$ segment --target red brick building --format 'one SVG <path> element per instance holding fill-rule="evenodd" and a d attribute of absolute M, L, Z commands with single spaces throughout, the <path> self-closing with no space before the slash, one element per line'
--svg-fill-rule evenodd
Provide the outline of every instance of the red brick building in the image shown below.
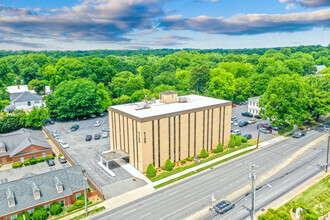
<path fill-rule="evenodd" d="M 2 165 L 10 163 L 14 163 L 19 161 L 24 162 L 31 158 L 37 158 L 44 157 L 52 155 L 52 148 L 45 138 L 41 131 L 38 131 L 26 129 L 20 129 L 20 130 L 13 132 L 5 134 L 0 134 L 0 164 Z"/>

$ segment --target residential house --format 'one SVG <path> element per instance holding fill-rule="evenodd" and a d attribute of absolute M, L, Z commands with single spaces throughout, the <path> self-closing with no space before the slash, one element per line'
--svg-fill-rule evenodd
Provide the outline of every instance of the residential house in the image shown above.
<path fill-rule="evenodd" d="M 11 93 L 10 96 L 10 105 L 5 106 L 5 110 L 7 113 L 11 113 L 15 110 L 22 110 L 27 111 L 32 110 L 33 107 L 37 107 L 37 108 L 46 106 L 45 105 L 45 102 L 43 101 L 41 96 L 37 95 L 37 94 L 26 91 L 22 92 L 16 93 Z"/>
<path fill-rule="evenodd" d="M 53 170 L 52 171 L 36 175 L 31 173 L 23 178 L 0 184 L 0 220 L 14 220 L 23 212 L 28 212 L 31 216 L 36 208 L 42 206 L 49 210 L 51 204 L 58 202 L 63 206 L 72 205 L 80 196 L 84 194 L 84 186 L 82 170 L 82 166 L 78 165 L 77 166 L 69 167 L 63 169 Z"/>
<path fill-rule="evenodd" d="M 19 161 L 23 162 L 31 158 L 37 158 L 49 156 L 53 154 L 51 145 L 47 141 L 41 131 L 37 131 L 23 128 L 17 131 L 5 134 L 0 134 L 0 164 L 14 163 Z"/>
<path fill-rule="evenodd" d="M 254 115 L 259 115 L 260 108 L 259 105 L 259 98 L 261 97 L 252 97 L 254 98 L 249 98 L 248 101 L 248 112 L 252 113 Z"/>
<path fill-rule="evenodd" d="M 35 90 L 29 90 L 27 85 L 17 85 L 15 86 L 8 86 L 6 89 L 6 91 L 10 93 L 10 94 L 15 93 L 20 93 L 25 92 L 36 93 Z"/>

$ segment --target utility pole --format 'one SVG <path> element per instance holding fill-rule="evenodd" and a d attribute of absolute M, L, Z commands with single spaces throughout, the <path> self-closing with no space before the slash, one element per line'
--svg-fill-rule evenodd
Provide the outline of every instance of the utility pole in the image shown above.
<path fill-rule="evenodd" d="M 248 167 L 247 168 L 249 172 L 249 178 L 251 179 L 252 183 L 251 201 L 251 205 L 250 214 L 251 220 L 254 220 L 256 202 L 255 201 L 255 181 L 257 177 L 256 173 L 259 166 L 256 165 L 251 163 L 245 162 Z"/>
<path fill-rule="evenodd" d="M 259 122 L 258 129 L 258 133 L 257 140 L 256 149 L 258 149 L 259 141 L 260 134 L 260 130 L 261 122 Z"/>
<path fill-rule="evenodd" d="M 86 170 L 84 168 L 82 171 L 83 175 L 84 189 L 84 197 L 85 201 L 84 208 L 85 206 L 85 211 L 86 217 L 88 213 L 87 202 L 87 194 L 86 183 L 87 179 L 85 175 Z"/>
<path fill-rule="evenodd" d="M 329 149 L 330 135 L 330 130 L 328 136 L 327 151 L 326 166 L 326 174 L 328 171 L 328 163 L 329 153 Z"/>

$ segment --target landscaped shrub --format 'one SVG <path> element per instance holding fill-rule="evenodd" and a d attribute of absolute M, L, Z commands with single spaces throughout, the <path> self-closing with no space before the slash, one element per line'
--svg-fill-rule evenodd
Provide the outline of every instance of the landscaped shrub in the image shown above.
<path fill-rule="evenodd" d="M 180 160 L 181 164 L 185 164 L 186 162 L 186 160 L 181 160 L 181 162 Z"/>
<path fill-rule="evenodd" d="M 221 142 L 219 142 L 216 148 L 218 152 L 223 152 L 224 148 L 223 150 L 223 146 Z"/>
<path fill-rule="evenodd" d="M 170 171 L 172 171 L 174 166 L 173 165 L 173 164 L 170 159 L 167 159 L 165 163 L 165 167 L 164 165 L 165 169 L 165 170 Z"/>
<path fill-rule="evenodd" d="M 190 162 L 193 161 L 193 157 L 187 157 L 186 160 Z"/>
<path fill-rule="evenodd" d="M 247 142 L 247 138 L 243 137 L 241 137 L 241 141 L 242 143 L 246 143 Z"/>
<path fill-rule="evenodd" d="M 267 212 L 259 216 L 258 215 L 258 220 L 269 220 L 278 219 L 285 220 L 289 220 L 291 219 L 289 215 L 289 214 L 285 213 L 287 212 L 275 210 L 271 209 L 270 208 Z"/>
<path fill-rule="evenodd" d="M 203 149 L 202 149 L 200 154 L 201 158 L 207 158 L 208 157 L 208 153 L 204 147 Z"/>
<path fill-rule="evenodd" d="M 155 177 L 157 172 L 157 171 L 153 164 L 151 163 L 150 163 L 147 168 L 147 169 L 146 173 L 147 177 Z"/>
<path fill-rule="evenodd" d="M 41 157 L 42 158 L 37 158 L 37 161 L 38 163 L 46 161 L 45 160 L 45 158 Z"/>
<path fill-rule="evenodd" d="M 23 163 L 21 162 L 14 162 L 16 163 L 12 164 L 12 167 L 15 168 L 22 167 L 23 165 Z"/>
<path fill-rule="evenodd" d="M 63 210 L 62 205 L 57 202 L 54 202 L 50 207 L 50 214 L 52 215 L 56 215 L 60 214 Z"/>
<path fill-rule="evenodd" d="M 26 166 L 30 165 L 30 162 L 28 161 L 24 161 L 24 165 Z"/>
<path fill-rule="evenodd" d="M 242 145 L 241 138 L 237 136 L 235 139 L 235 146 L 241 146 Z"/>
<path fill-rule="evenodd" d="M 45 159 L 45 160 L 54 159 L 54 156 L 47 156 Z"/>
<path fill-rule="evenodd" d="M 37 159 L 33 158 L 32 158 L 28 160 L 31 166 L 32 165 L 33 165 L 37 163 Z"/>
<path fill-rule="evenodd" d="M 229 148 L 235 148 L 235 142 L 234 138 L 230 138 L 228 145 Z"/>
<path fill-rule="evenodd" d="M 63 155 L 63 154 L 59 154 L 58 157 L 64 156 Z"/>
<path fill-rule="evenodd" d="M 44 220 L 46 220 L 48 218 L 48 214 L 47 210 L 43 207 L 38 207 L 34 210 L 33 215 L 33 219 Z"/>
<path fill-rule="evenodd" d="M 17 220 L 24 220 L 24 216 L 25 218 L 25 220 L 31 220 L 31 217 L 29 213 L 25 212 L 21 213 L 18 217 Z"/>
<path fill-rule="evenodd" d="M 212 149 L 212 153 L 218 153 L 218 150 L 216 149 Z"/>
<path fill-rule="evenodd" d="M 84 200 L 79 199 L 74 202 L 74 206 L 77 208 L 80 208 L 84 206 L 85 202 Z"/>

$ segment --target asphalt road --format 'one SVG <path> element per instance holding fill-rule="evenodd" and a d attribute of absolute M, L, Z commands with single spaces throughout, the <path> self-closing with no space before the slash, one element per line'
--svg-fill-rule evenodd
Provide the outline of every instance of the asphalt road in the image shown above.
<path fill-rule="evenodd" d="M 230 161 L 218 167 L 202 173 L 176 184 L 158 191 L 150 195 L 115 209 L 104 212 L 90 219 L 141 219 L 145 220 L 152 219 L 182 219 L 202 209 L 211 203 L 212 194 L 218 200 L 234 192 L 249 183 L 248 175 L 246 169 L 245 161 L 258 164 L 260 168 L 257 174 L 262 175 L 270 170 L 298 150 L 310 142 L 324 134 L 325 132 L 313 130 L 308 133 L 308 135 L 299 139 L 289 138 L 281 142 L 266 148 L 260 149 L 246 155 Z"/>
<path fill-rule="evenodd" d="M 306 152 L 295 161 L 280 172 L 268 180 L 256 186 L 256 211 L 257 211 L 268 205 L 277 199 L 301 185 L 309 179 L 325 170 L 325 163 L 326 147 L 327 141 L 324 142 Z M 235 207 L 224 214 L 218 214 L 214 211 L 200 219 L 207 220 L 211 220 L 219 219 L 223 220 L 240 219 L 245 219 L 249 217 L 251 202 L 251 194 L 249 193 L 238 198 L 234 201 Z"/>

